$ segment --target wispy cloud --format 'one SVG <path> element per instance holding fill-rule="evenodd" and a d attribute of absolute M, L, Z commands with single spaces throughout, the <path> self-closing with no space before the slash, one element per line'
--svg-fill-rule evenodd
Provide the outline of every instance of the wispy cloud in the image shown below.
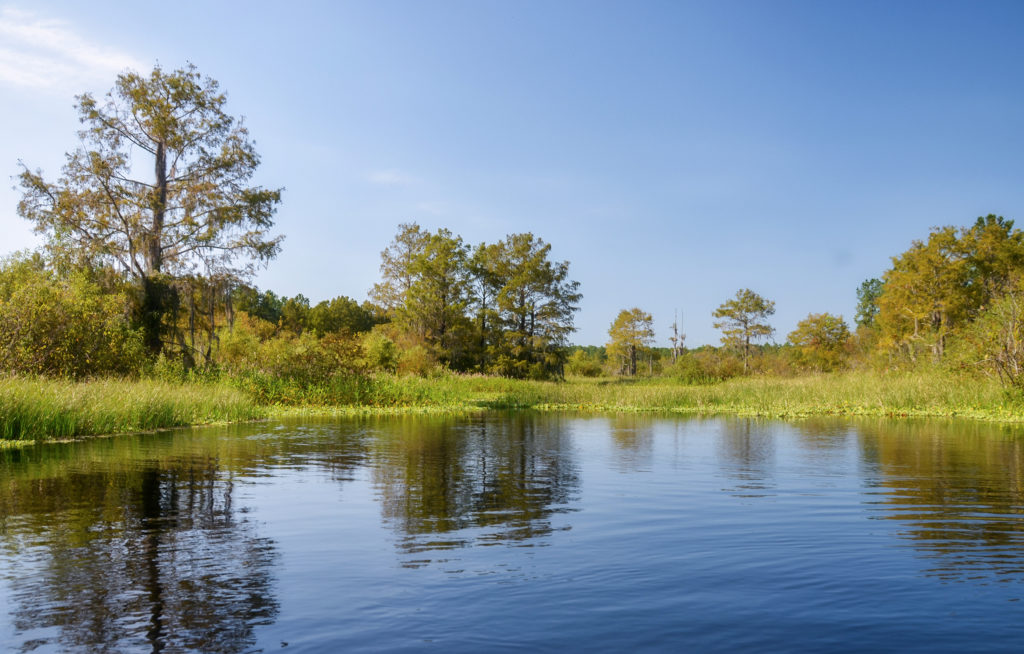
<path fill-rule="evenodd" d="M 402 171 L 395 169 L 385 169 L 387 170 L 374 171 L 367 175 L 367 180 L 374 184 L 390 186 L 408 186 L 413 185 L 419 182 L 417 178 Z"/>
<path fill-rule="evenodd" d="M 91 42 L 76 32 L 65 22 L 42 17 L 34 13 L 6 6 L 0 8 L 0 83 L 37 88 L 58 88 L 69 87 L 80 89 L 83 84 L 95 81 L 109 82 L 116 74 L 127 68 L 142 69 L 140 62 L 126 53 Z"/>

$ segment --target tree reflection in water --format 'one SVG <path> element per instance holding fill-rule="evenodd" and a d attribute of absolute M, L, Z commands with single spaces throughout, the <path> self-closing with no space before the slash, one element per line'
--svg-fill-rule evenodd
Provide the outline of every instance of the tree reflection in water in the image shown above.
<path fill-rule="evenodd" d="M 609 418 L 609 429 L 615 449 L 615 463 L 621 472 L 637 472 L 650 469 L 653 463 L 654 439 L 654 426 L 656 418 L 648 415 L 632 414 L 619 414 Z"/>
<path fill-rule="evenodd" d="M 720 468 L 726 476 L 739 482 L 735 488 L 725 490 L 739 497 L 758 498 L 770 495 L 776 486 L 773 471 L 775 460 L 775 432 L 777 425 L 761 420 L 746 418 L 723 418 L 717 421 L 720 426 L 720 432 L 718 440 Z"/>
<path fill-rule="evenodd" d="M 874 462 L 878 472 L 871 484 L 876 489 L 871 496 L 876 517 L 898 521 L 904 525 L 900 533 L 930 562 L 924 573 L 952 581 L 1024 581 L 1024 433 L 1017 427 L 985 425 L 966 421 L 947 422 L 876 421 L 859 424 L 863 460 Z"/>
<path fill-rule="evenodd" d="M 56 477 L 10 478 L 0 493 L 0 514 L 6 516 L 0 535 L 7 549 L 19 551 L 18 564 L 9 574 L 16 606 L 9 606 L 16 630 L 27 637 L 21 648 L 26 651 L 44 645 L 65 651 L 186 650 L 241 652 L 255 643 L 254 626 L 272 622 L 278 611 L 271 570 L 276 555 L 273 543 L 256 535 L 255 528 L 233 505 L 234 488 L 230 474 L 224 474 L 216 458 L 196 458 L 127 462 L 119 469 L 86 469 Z"/>
<path fill-rule="evenodd" d="M 553 531 L 551 516 L 565 511 L 579 488 L 579 475 L 572 457 L 571 440 L 561 417 L 514 414 L 504 419 L 480 418 L 475 420 L 415 419 L 389 422 L 374 444 L 374 479 L 381 499 L 383 516 L 402 536 L 399 547 L 405 553 L 452 549 L 474 545 L 513 544 L 531 546 L 542 544 L 539 540 Z"/>

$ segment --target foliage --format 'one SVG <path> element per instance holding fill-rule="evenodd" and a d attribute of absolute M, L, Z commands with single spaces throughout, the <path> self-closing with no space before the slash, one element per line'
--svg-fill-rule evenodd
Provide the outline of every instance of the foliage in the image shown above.
<path fill-rule="evenodd" d="M 122 433 L 213 422 L 246 420 L 261 417 L 264 412 L 253 404 L 252 400 L 238 391 L 218 385 L 199 385 L 142 380 L 125 380 L 109 379 L 79 382 L 33 378 L 0 378 L 0 439 L 21 440 L 35 440 L 69 438 L 91 435 Z"/>
<path fill-rule="evenodd" d="M 284 300 L 268 289 L 260 294 L 258 289 L 243 285 L 235 288 L 232 294 L 232 302 L 235 308 L 245 312 L 251 316 L 259 318 L 275 326 L 279 324 L 283 313 Z"/>
<path fill-rule="evenodd" d="M 345 332 L 354 334 L 369 331 L 374 325 L 376 321 L 368 308 L 360 305 L 354 300 L 345 296 L 339 296 L 330 300 L 320 302 L 309 310 L 306 326 L 311 329 L 319 338 L 328 334 Z"/>
<path fill-rule="evenodd" d="M 309 300 L 303 294 L 299 294 L 291 298 L 282 298 L 283 302 L 281 308 L 279 322 L 282 329 L 286 329 L 297 335 L 301 335 L 309 326 L 311 321 L 311 312 Z M 318 333 L 319 337 L 324 333 Z"/>
<path fill-rule="evenodd" d="M 933 361 L 941 360 L 949 339 L 974 320 L 990 305 L 1015 285 L 1024 270 L 1024 233 L 1014 228 L 1014 222 L 992 214 L 978 219 L 972 227 L 958 229 L 950 226 L 932 230 L 927 241 L 914 241 L 910 249 L 894 259 L 892 268 L 885 273 L 882 293 L 878 300 L 879 310 L 877 318 L 881 347 L 904 356 L 913 363 L 923 351 L 930 353 Z"/>
<path fill-rule="evenodd" d="M 577 283 L 568 278 L 568 263 L 549 260 L 550 246 L 531 234 L 513 234 L 496 244 L 483 244 L 472 250 L 447 229 L 430 232 L 413 223 L 400 225 L 395 239 L 381 254 L 382 281 L 371 290 L 372 299 L 386 309 L 409 350 L 420 346 L 440 365 L 457 370 L 486 370 L 503 376 L 543 378 L 562 375 L 568 336 L 574 329 L 573 318 L 580 296 Z M 417 354 L 413 358 L 426 365 L 428 357 Z"/>
<path fill-rule="evenodd" d="M 24 166 L 19 178 L 23 193 L 18 212 L 47 237 L 51 251 L 78 260 L 113 264 L 137 282 L 144 296 L 141 313 L 147 346 L 154 354 L 162 347 L 161 320 L 174 306 L 166 302 L 167 277 L 202 273 L 225 281 L 250 272 L 255 262 L 266 262 L 278 254 L 281 238 L 268 235 L 281 191 L 247 185 L 260 161 L 243 125 L 224 112 L 226 98 L 214 80 L 201 77 L 193 65 L 166 73 L 159 65 L 146 77 L 134 72 L 121 73 L 103 103 L 87 93 L 77 97 L 79 119 L 86 127 L 79 133 L 83 146 L 68 155 L 62 176 L 53 184 Z M 153 177 L 140 174 L 142 170 L 153 171 Z"/>
<path fill-rule="evenodd" d="M 882 293 L 883 287 L 881 280 L 873 278 L 864 281 L 858 288 L 856 293 L 857 297 L 856 322 L 857 326 L 862 327 L 870 327 L 874 325 L 876 317 L 879 311 L 878 301 Z"/>
<path fill-rule="evenodd" d="M 43 267 L 40 258 L 13 258 L 0 265 L 0 371 L 77 378 L 100 375 L 132 375 L 139 371 L 145 361 L 140 331 L 131 327 L 128 317 L 129 302 L 123 293 L 106 293 L 82 271 L 65 280 L 58 280 Z"/>
<path fill-rule="evenodd" d="M 397 371 L 401 354 L 395 342 L 380 330 L 375 330 L 365 334 L 362 339 L 362 349 L 364 353 L 366 367 L 369 371 L 392 373 Z"/>
<path fill-rule="evenodd" d="M 980 363 L 984 368 L 998 376 L 1002 383 L 1018 390 L 1024 390 L 1024 294 L 1019 290 L 1014 290 L 1003 295 L 993 303 L 969 329 L 965 339 L 970 349 L 972 362 Z"/>
<path fill-rule="evenodd" d="M 492 369 L 508 376 L 543 378 L 562 375 L 568 335 L 574 331 L 573 319 L 582 295 L 578 292 L 579 283 L 568 278 L 569 262 L 554 262 L 549 259 L 550 245 L 530 233 L 510 235 L 490 249 L 490 274 L 495 308 L 492 323 L 494 331 L 488 338 L 490 358 L 495 361 Z"/>
<path fill-rule="evenodd" d="M 595 378 L 601 375 L 603 368 L 602 358 L 598 352 L 592 353 L 582 348 L 577 348 L 568 356 L 565 367 L 567 375 Z"/>
<path fill-rule="evenodd" d="M 788 342 L 797 348 L 799 362 L 805 367 L 820 371 L 832 371 L 842 367 L 848 354 L 850 335 L 849 329 L 842 317 L 824 313 L 811 315 L 798 323 L 796 329 L 788 335 Z"/>
<path fill-rule="evenodd" d="M 686 351 L 679 355 L 676 360 L 667 371 L 668 376 L 686 384 L 701 385 L 717 383 L 739 375 L 743 373 L 742 362 L 729 352 L 721 349 L 710 347 L 703 347 L 697 349 Z"/>
<path fill-rule="evenodd" d="M 742 353 L 744 372 L 749 371 L 749 360 L 752 342 L 771 336 L 775 331 L 767 322 L 767 318 L 775 313 L 774 302 L 768 300 L 749 289 L 742 289 L 736 292 L 736 297 L 725 302 L 713 312 L 713 317 L 722 319 L 713 326 L 723 332 L 722 343 L 736 349 Z"/>
<path fill-rule="evenodd" d="M 619 374 L 627 374 L 634 377 L 637 373 L 637 360 L 639 355 L 644 354 L 651 356 L 650 348 L 654 341 L 653 320 L 651 314 L 645 312 L 638 308 L 620 311 L 609 329 L 609 335 L 611 339 L 607 345 L 608 356 L 619 360 Z"/>

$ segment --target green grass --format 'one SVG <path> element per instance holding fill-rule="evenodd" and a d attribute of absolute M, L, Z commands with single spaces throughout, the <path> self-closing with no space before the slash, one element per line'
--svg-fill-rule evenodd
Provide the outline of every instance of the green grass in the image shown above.
<path fill-rule="evenodd" d="M 793 416 L 835 414 L 884 416 L 963 416 L 1024 420 L 1024 401 L 1005 392 L 994 380 L 958 379 L 938 373 L 881 374 L 867 373 L 849 373 L 840 375 L 823 375 L 792 378 L 757 377 L 731 380 L 717 385 L 695 386 L 682 385 L 668 380 L 571 380 L 567 382 L 535 382 L 476 376 L 451 375 L 435 379 L 391 378 L 388 383 L 396 388 L 394 399 L 415 398 L 410 404 L 500 409 L 516 408 L 633 411 L 672 411 L 686 413 L 723 413 L 769 416 Z"/>
<path fill-rule="evenodd" d="M 284 402 L 294 408 L 274 410 L 286 413 L 361 413 L 517 409 L 597 411 L 662 411 L 692 414 L 730 414 L 778 417 L 826 415 L 965 417 L 1008 422 L 1024 421 L 1024 397 L 1006 392 L 995 380 L 956 377 L 936 370 L 932 372 L 878 374 L 864 372 L 791 378 L 761 377 L 734 379 L 720 384 L 700 386 L 683 385 L 670 380 L 575 379 L 565 382 L 538 382 L 473 375 L 444 375 L 432 378 L 382 376 L 366 379 L 359 397 L 334 402 L 329 391 L 317 395 L 318 401 Z"/>
<path fill-rule="evenodd" d="M 864 372 L 791 378 L 753 377 L 704 386 L 687 386 L 668 380 L 573 379 L 566 382 L 526 381 L 476 375 L 449 374 L 428 378 L 383 375 L 300 386 L 272 379 L 231 381 L 231 387 L 223 383 L 182 384 L 149 380 L 102 380 L 82 382 L 0 377 L 0 448 L 17 441 L 68 439 L 82 436 L 134 432 L 189 425 L 250 420 L 271 415 L 293 415 L 471 412 L 516 409 L 627 412 L 654 411 L 688 414 L 727 414 L 785 418 L 824 415 L 896 417 L 958 417 L 1005 422 L 1024 422 L 1024 397 L 1008 393 L 992 380 L 960 378 L 939 372 L 878 374 Z"/>
<path fill-rule="evenodd" d="M 110 379 L 80 382 L 40 379 L 0 378 L 0 440 L 16 441 L 65 439 L 82 436 L 133 432 L 188 425 L 247 420 L 259 417 L 266 412 L 238 390 L 216 385 L 186 385 L 147 380 L 120 380 Z"/>

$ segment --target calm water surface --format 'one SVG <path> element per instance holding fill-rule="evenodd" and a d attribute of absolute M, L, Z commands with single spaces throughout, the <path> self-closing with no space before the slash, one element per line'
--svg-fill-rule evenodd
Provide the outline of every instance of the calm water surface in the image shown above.
<path fill-rule="evenodd" d="M 701 420 L 631 416 L 582 417 L 524 414 L 470 418 L 413 417 L 254 425 L 181 431 L 0 452 L 0 651 L 215 651 L 219 652 L 584 650 L 589 651 L 1023 651 L 1024 643 L 1024 431 L 969 423 Z"/>

